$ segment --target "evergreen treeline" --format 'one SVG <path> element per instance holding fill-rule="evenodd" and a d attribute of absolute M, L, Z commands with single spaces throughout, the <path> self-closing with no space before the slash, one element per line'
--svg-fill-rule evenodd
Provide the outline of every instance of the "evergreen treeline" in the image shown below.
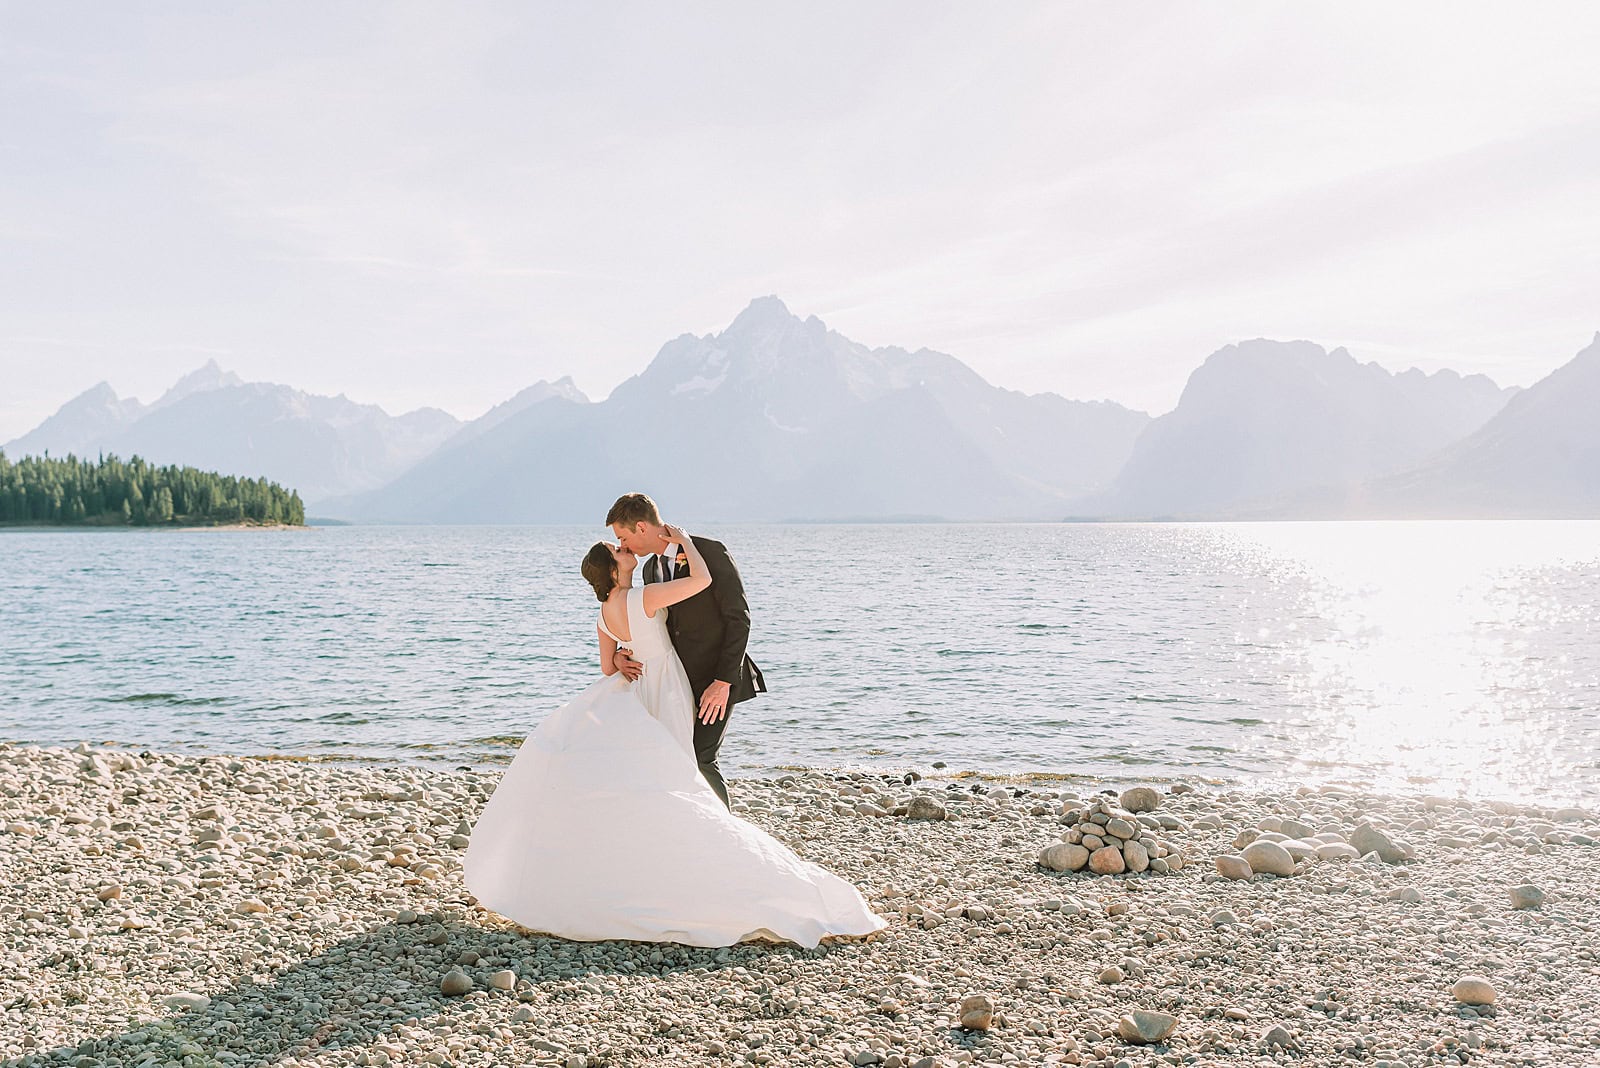
<path fill-rule="evenodd" d="M 304 525 L 304 506 L 298 494 L 262 479 L 241 478 L 176 466 L 156 467 L 136 456 L 126 462 L 109 455 L 94 461 L 75 458 L 25 457 L 13 463 L 0 450 L 0 523 L 33 523 L 111 525 L 203 525 L 246 522 Z"/>

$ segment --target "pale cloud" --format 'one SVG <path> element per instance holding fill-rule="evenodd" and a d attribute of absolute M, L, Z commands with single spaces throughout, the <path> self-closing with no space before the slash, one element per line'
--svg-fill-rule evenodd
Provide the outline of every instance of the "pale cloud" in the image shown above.
<path fill-rule="evenodd" d="M 1122 8 L 1091 4 L 530 5 L 521 3 L 276 5 L 271 8 L 37 5 L 0 14 L 0 94 L 24 104 L 0 117 L 0 281 L 13 299 L 0 312 L 0 375 L 12 390 L 0 415 L 0 441 L 25 431 L 68 396 L 100 379 L 147 399 L 211 351 L 237 372 L 404 409 L 430 403 L 473 416 L 538 378 L 570 374 L 601 396 L 678 333 L 718 330 L 753 296 L 772 292 L 861 342 L 948 350 L 999 384 L 1165 409 L 1206 354 L 1243 336 L 1305 337 L 1393 365 L 1452 366 L 1524 385 L 1566 359 L 1600 327 L 1600 217 L 1589 208 L 1600 163 L 1600 13 L 1590 5 L 1240 3 Z"/>

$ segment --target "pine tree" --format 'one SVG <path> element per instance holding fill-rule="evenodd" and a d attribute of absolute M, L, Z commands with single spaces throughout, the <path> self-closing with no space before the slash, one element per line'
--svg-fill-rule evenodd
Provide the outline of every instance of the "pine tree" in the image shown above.
<path fill-rule="evenodd" d="M 47 456 L 12 459 L 0 451 L 0 523 L 150 523 L 280 522 L 304 525 L 304 510 L 299 495 L 265 479 L 244 479 L 175 466 L 155 467 L 136 457 L 125 463 L 116 457 L 102 455 L 91 461 L 69 455 L 61 460 Z"/>

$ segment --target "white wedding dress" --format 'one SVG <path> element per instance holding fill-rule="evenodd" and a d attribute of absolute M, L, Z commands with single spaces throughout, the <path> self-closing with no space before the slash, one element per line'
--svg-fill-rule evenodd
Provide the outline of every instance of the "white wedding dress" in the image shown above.
<path fill-rule="evenodd" d="M 651 618 L 642 609 L 643 588 L 633 588 L 626 599 L 631 641 L 622 642 L 645 667 L 640 681 L 630 684 L 619 674 L 600 680 L 546 718 L 524 741 L 474 827 L 464 862 L 465 883 L 480 904 L 530 929 L 582 941 L 618 939 L 674 942 L 697 946 L 726 946 L 750 938 L 784 939 L 811 948 L 830 935 L 866 936 L 887 926 L 849 882 L 799 857 L 772 836 L 728 811 L 700 774 L 693 753 L 694 706 L 691 689 L 666 630 L 666 608 Z"/>

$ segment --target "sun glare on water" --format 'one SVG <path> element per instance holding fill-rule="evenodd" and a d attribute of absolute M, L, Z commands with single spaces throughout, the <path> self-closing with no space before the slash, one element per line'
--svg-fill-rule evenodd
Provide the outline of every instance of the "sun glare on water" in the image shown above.
<path fill-rule="evenodd" d="M 1592 577 L 1600 552 L 1600 524 L 1447 522 L 1330 524 L 1265 524 L 1239 529 L 1240 536 L 1290 568 L 1304 569 L 1306 637 L 1290 645 L 1301 662 L 1294 681 L 1306 737 L 1302 767 L 1382 769 L 1416 788 L 1491 796 L 1542 793 L 1543 770 L 1555 762 L 1557 754 L 1596 746 L 1600 671 L 1595 601 L 1569 586 L 1573 567 Z M 1528 635 L 1558 629 L 1574 634 L 1567 647 L 1533 655 Z"/>

